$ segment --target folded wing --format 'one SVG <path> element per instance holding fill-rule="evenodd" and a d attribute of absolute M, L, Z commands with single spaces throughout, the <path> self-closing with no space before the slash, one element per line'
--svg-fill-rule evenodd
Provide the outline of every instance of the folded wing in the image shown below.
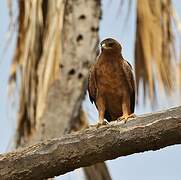
<path fill-rule="evenodd" d="M 131 65 L 128 61 L 124 60 L 123 61 L 123 68 L 125 72 L 126 78 L 129 85 L 130 93 L 130 103 L 131 107 L 129 108 L 131 108 L 131 112 L 134 113 L 135 103 L 135 81 L 132 67 Z"/>
<path fill-rule="evenodd" d="M 96 94 L 97 90 L 96 79 L 96 75 L 95 66 L 91 66 L 93 67 L 91 68 L 88 80 L 88 88 L 89 96 L 91 103 L 96 102 Z"/>

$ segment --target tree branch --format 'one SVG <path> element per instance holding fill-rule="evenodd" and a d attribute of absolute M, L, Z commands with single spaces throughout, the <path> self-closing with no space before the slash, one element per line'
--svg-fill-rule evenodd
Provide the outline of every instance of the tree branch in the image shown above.
<path fill-rule="evenodd" d="M 81 132 L 64 136 L 60 138 L 47 141 L 37 144 L 33 146 L 10 153 L 0 155 L 0 179 L 14 179 L 12 180 L 21 179 L 25 180 L 28 179 L 41 179 L 63 174 L 77 168 L 91 165 L 96 163 L 115 158 L 149 150 L 156 150 L 167 146 L 181 143 L 181 106 L 164 111 L 151 114 L 147 114 L 133 119 L 124 124 L 121 122 L 112 122 L 108 125 L 98 128 L 93 127 Z"/>

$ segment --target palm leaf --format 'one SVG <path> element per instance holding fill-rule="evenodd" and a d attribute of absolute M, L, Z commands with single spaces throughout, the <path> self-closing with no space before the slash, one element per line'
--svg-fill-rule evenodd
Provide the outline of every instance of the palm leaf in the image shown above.
<path fill-rule="evenodd" d="M 32 133 L 36 127 L 38 120 L 41 116 L 43 112 L 45 106 L 45 102 L 49 86 L 54 81 L 58 78 L 59 70 L 60 55 L 61 45 L 61 33 L 63 24 L 63 20 L 64 6 L 62 6 L 62 2 L 60 1 L 55 2 L 48 5 L 48 1 L 37 0 L 31 1 L 27 1 L 19 0 L 18 3 L 19 12 L 18 21 L 18 35 L 16 48 L 15 53 L 11 67 L 9 82 L 9 87 L 15 87 L 11 85 L 18 83 L 17 74 L 20 73 L 20 82 L 19 103 L 17 135 L 17 145 L 21 145 L 21 141 L 27 141 L 29 137 Z M 57 10 L 58 11 L 52 12 L 50 6 L 56 6 Z M 45 16 L 46 13 L 51 13 L 51 16 Z M 46 17 L 52 17 L 52 19 L 46 19 Z M 48 7 L 50 10 L 46 11 Z"/>
<path fill-rule="evenodd" d="M 152 104 L 156 97 L 156 93 L 155 89 L 158 85 L 160 93 L 163 89 L 167 94 L 172 94 L 174 87 L 174 79 L 173 52 L 174 42 L 171 22 L 172 18 L 171 9 L 172 11 L 172 5 L 170 0 L 155 0 L 151 1 L 143 0 L 137 0 L 137 24 L 136 31 L 135 54 L 135 67 L 137 87 L 137 91 L 139 94 L 139 86 L 141 81 L 143 81 L 144 92 L 148 91 Z"/>

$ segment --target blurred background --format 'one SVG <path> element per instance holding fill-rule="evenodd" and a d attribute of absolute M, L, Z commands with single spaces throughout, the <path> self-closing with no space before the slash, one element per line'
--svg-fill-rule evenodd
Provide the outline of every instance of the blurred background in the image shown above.
<path fill-rule="evenodd" d="M 121 0 L 101 0 L 102 19 L 100 20 L 99 35 L 100 40 L 110 37 L 117 39 L 122 45 L 123 49 L 123 57 L 130 62 L 135 69 L 138 95 L 136 109 L 136 115 L 162 110 L 180 105 L 181 101 L 180 94 L 180 82 L 181 52 L 180 54 L 181 26 L 180 22 L 181 14 L 181 6 L 180 1 L 174 0 L 157 0 L 152 2 L 144 0 Z M 14 90 L 13 98 L 8 96 L 8 84 L 11 85 L 12 66 L 17 46 L 16 41 L 18 33 L 18 21 L 17 17 L 19 10 L 19 4 L 11 1 L 0 0 L 0 82 L 0 138 L 0 154 L 11 150 L 13 146 L 17 128 L 17 114 L 20 104 L 20 90 Z M 179 180 L 181 177 L 181 169 L 180 165 L 181 159 L 181 145 L 176 145 L 153 152 L 152 151 L 130 155 L 131 156 L 122 157 L 106 162 L 112 179 L 137 180 Z M 84 111 L 87 112 L 89 120 L 91 124 L 97 122 L 97 109 L 90 103 L 87 94 L 83 104 Z M 59 179 L 85 179 L 83 173 L 80 169 L 57 178 Z M 16 89 L 20 89 L 21 83 L 21 70 L 17 70 L 16 74 L 17 78 L 15 83 Z"/>

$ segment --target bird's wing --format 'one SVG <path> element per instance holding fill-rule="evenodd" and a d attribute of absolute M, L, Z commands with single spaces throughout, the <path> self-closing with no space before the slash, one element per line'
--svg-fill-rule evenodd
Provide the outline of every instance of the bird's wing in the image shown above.
<path fill-rule="evenodd" d="M 126 78 L 129 85 L 130 93 L 130 98 L 131 112 L 134 113 L 135 103 L 135 81 L 132 67 L 130 63 L 128 62 L 129 61 L 123 60 L 123 68 L 125 72 Z"/>
<path fill-rule="evenodd" d="M 88 88 L 89 96 L 90 100 L 92 103 L 96 101 L 97 86 L 96 83 L 96 75 L 95 66 L 93 65 L 90 70 L 88 81 Z"/>

